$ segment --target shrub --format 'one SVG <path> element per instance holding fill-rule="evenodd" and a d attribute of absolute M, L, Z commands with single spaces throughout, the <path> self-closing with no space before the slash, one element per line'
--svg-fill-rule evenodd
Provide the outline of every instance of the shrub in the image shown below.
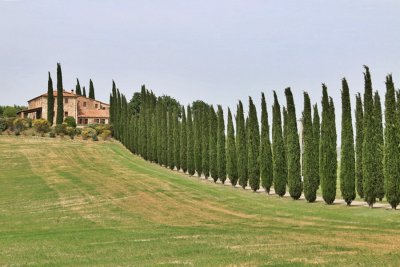
<path fill-rule="evenodd" d="M 55 131 L 51 131 L 49 134 L 50 139 L 51 138 L 55 138 L 56 136 L 56 135 Z"/>
<path fill-rule="evenodd" d="M 67 134 L 67 124 L 65 123 L 61 123 L 63 124 L 57 124 L 54 128 L 56 134 L 61 136 L 65 136 L 63 135 Z"/>
<path fill-rule="evenodd" d="M 0 132 L 7 130 L 9 125 L 8 123 L 8 119 L 6 118 L 0 118 Z"/>
<path fill-rule="evenodd" d="M 83 140 L 87 140 L 89 138 L 93 138 L 93 137 L 95 134 L 97 138 L 96 130 L 90 127 L 86 127 L 82 130 L 81 135 Z"/>
<path fill-rule="evenodd" d="M 93 134 L 92 137 L 93 142 L 94 141 L 98 141 L 98 139 L 97 134 Z"/>
<path fill-rule="evenodd" d="M 51 127 L 50 123 L 47 120 L 43 119 L 37 119 L 33 121 L 33 126 L 37 132 L 42 134 L 43 135 L 51 130 L 50 126 Z"/>
<path fill-rule="evenodd" d="M 71 116 L 69 116 L 64 119 L 64 123 L 66 123 L 68 127 L 71 127 L 76 128 L 77 125 L 76 122 L 75 118 Z"/>
<path fill-rule="evenodd" d="M 20 133 L 24 130 L 29 127 L 29 126 L 27 122 L 24 118 L 16 118 L 13 122 L 13 127 L 15 135 L 20 135 Z"/>
<path fill-rule="evenodd" d="M 101 134 L 100 133 L 101 138 L 105 141 L 109 139 L 110 139 L 111 135 L 111 131 L 109 130 L 103 130 Z"/>
<path fill-rule="evenodd" d="M 76 134 L 76 129 L 73 127 L 68 127 L 67 126 L 66 131 L 68 135 L 71 139 L 75 139 L 74 138 Z"/>

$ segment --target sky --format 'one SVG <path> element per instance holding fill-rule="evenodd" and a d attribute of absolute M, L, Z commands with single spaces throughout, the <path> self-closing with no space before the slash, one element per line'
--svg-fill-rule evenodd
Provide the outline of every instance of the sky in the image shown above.
<path fill-rule="evenodd" d="M 93 80 L 97 99 L 108 103 L 113 78 L 119 88 L 128 98 L 144 84 L 158 95 L 171 95 L 184 105 L 200 99 L 212 104 L 220 104 L 235 111 L 238 100 L 243 100 L 246 107 L 250 95 L 259 108 L 261 91 L 266 93 L 268 110 L 271 110 L 273 89 L 277 91 L 281 104 L 285 104 L 284 89 L 291 86 L 299 117 L 303 108 L 303 90 L 308 92 L 313 103 L 321 101 L 321 83 L 326 83 L 329 93 L 334 99 L 338 118 L 341 106 L 340 100 L 341 78 L 346 77 L 350 87 L 353 106 L 356 92 L 363 90 L 363 64 L 370 66 L 374 89 L 379 90 L 383 101 L 385 88 L 385 75 L 392 73 L 397 88 L 400 83 L 400 0 L 302 0 L 257 1 L 253 0 L 212 0 L 195 1 L 181 0 L 158 1 L 98 0 L 0 0 L 0 105 L 25 104 L 27 100 L 46 92 L 48 71 L 50 71 L 55 85 L 57 61 L 62 65 L 64 89 L 69 90 L 74 89 L 77 77 L 88 89 L 89 79 Z"/>

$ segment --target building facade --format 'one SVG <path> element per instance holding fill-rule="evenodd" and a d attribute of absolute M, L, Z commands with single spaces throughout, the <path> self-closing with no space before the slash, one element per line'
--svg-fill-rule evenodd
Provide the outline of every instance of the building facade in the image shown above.
<path fill-rule="evenodd" d="M 100 101 L 75 94 L 73 89 L 71 92 L 66 92 L 64 89 L 63 94 L 64 118 L 69 116 L 74 117 L 78 125 L 97 124 L 109 124 L 109 105 Z M 48 94 L 46 93 L 32 99 L 28 101 L 28 109 L 20 112 L 17 114 L 21 117 L 36 119 L 42 118 L 47 120 L 48 104 Z M 54 91 L 54 115 L 53 124 L 56 124 L 57 110 L 57 91 Z"/>

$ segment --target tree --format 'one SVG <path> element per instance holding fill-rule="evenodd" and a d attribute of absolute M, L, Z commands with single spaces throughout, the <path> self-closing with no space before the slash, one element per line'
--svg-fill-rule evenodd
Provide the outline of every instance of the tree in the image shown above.
<path fill-rule="evenodd" d="M 89 87 L 89 98 L 91 99 L 95 99 L 95 95 L 93 83 L 91 79 L 90 78 Z"/>
<path fill-rule="evenodd" d="M 356 163 L 355 167 L 356 183 L 356 187 L 358 195 L 362 198 L 364 197 L 363 182 L 363 162 L 362 157 L 363 135 L 364 137 L 363 129 L 364 125 L 363 118 L 363 106 L 361 96 L 359 92 L 356 96 L 356 108 L 355 112 L 356 124 Z"/>
<path fill-rule="evenodd" d="M 245 121 L 244 116 L 243 105 L 240 100 L 237 108 L 236 123 L 236 145 L 238 162 L 237 165 L 239 183 L 244 189 L 247 185 L 247 155 L 246 138 L 246 134 Z"/>
<path fill-rule="evenodd" d="M 313 134 L 314 144 L 313 163 L 314 169 L 316 172 L 317 180 L 317 184 L 316 186 L 318 191 L 318 189 L 320 184 L 319 167 L 319 155 L 320 135 L 320 120 L 317 103 L 315 104 L 313 108 Z"/>
<path fill-rule="evenodd" d="M 288 177 L 288 182 L 289 192 L 291 197 L 296 200 L 300 198 L 302 191 L 302 187 L 300 158 L 300 148 L 295 107 L 292 93 L 290 88 L 286 88 L 285 92 L 287 103 L 287 155 Z"/>
<path fill-rule="evenodd" d="M 248 173 L 249 183 L 251 188 L 254 192 L 258 190 L 260 186 L 260 169 L 259 158 L 260 140 L 260 136 L 259 127 L 256 108 L 253 102 L 251 97 L 249 97 L 249 111 L 247 133 L 248 163 Z"/>
<path fill-rule="evenodd" d="M 269 134 L 269 130 L 268 115 L 266 102 L 264 93 L 262 93 L 261 114 L 261 129 L 260 152 L 260 173 L 262 186 L 269 195 L 273 180 L 273 168 L 272 157 L 271 144 Z"/>
<path fill-rule="evenodd" d="M 217 139 L 218 129 L 217 131 L 218 125 L 217 116 L 213 107 L 212 105 L 210 108 L 209 121 L 210 119 L 209 130 L 209 150 L 210 154 L 209 158 L 210 162 L 210 174 L 214 181 L 215 183 L 218 179 L 218 175 L 217 154 Z"/>
<path fill-rule="evenodd" d="M 187 156 L 188 158 L 187 151 L 187 125 L 186 120 L 185 107 L 182 107 L 182 119 L 180 137 L 180 161 L 182 170 L 186 173 L 187 169 Z"/>
<path fill-rule="evenodd" d="M 194 175 L 195 171 L 194 152 L 194 142 L 193 129 L 193 125 L 191 108 L 189 105 L 187 108 L 187 164 L 188 172 L 190 176 Z"/>
<path fill-rule="evenodd" d="M 231 112 L 229 108 L 228 109 L 228 113 L 227 132 L 227 174 L 229 178 L 232 185 L 232 186 L 236 186 L 238 177 L 237 172 L 237 159 L 236 148 L 235 135 L 233 121 Z"/>
<path fill-rule="evenodd" d="M 356 195 L 355 188 L 355 156 L 354 147 L 353 130 L 351 112 L 351 105 L 350 101 L 349 88 L 347 82 L 344 77 L 342 80 L 342 90 L 341 94 L 342 100 L 342 120 L 341 141 L 340 174 L 340 186 L 342 197 L 349 206 L 354 199 Z"/>
<path fill-rule="evenodd" d="M 49 71 L 48 76 L 48 85 L 47 102 L 48 106 L 47 111 L 47 119 L 51 126 L 53 124 L 54 120 L 54 103 L 53 84 L 52 79 Z"/>
<path fill-rule="evenodd" d="M 200 177 L 202 173 L 202 129 L 202 105 L 196 106 L 197 102 L 196 102 L 192 104 L 193 110 L 194 117 L 193 119 L 194 131 L 194 154 L 195 168 L 198 175 Z"/>
<path fill-rule="evenodd" d="M 368 203 L 369 207 L 372 207 L 376 200 L 376 186 L 377 182 L 376 171 L 376 163 L 375 159 L 378 151 L 377 150 L 378 146 L 375 141 L 374 121 L 373 114 L 373 94 L 372 83 L 370 74 L 368 66 L 364 66 L 365 70 L 364 77 L 365 88 L 364 95 L 364 126 L 363 124 L 364 137 L 362 150 L 363 164 L 363 180 L 364 200 Z"/>
<path fill-rule="evenodd" d="M 62 74 L 61 67 L 60 63 L 57 63 L 57 111 L 56 124 L 59 125 L 63 123 L 64 116 L 63 99 L 63 91 Z"/>
<path fill-rule="evenodd" d="M 180 170 L 181 166 L 180 159 L 180 139 L 181 125 L 178 118 L 177 112 L 175 112 L 174 115 L 174 159 L 177 170 Z"/>
<path fill-rule="evenodd" d="M 76 94 L 81 96 L 82 94 L 80 83 L 78 77 L 77 79 L 76 89 L 75 92 Z"/>
<path fill-rule="evenodd" d="M 209 149 L 209 141 L 210 143 L 209 136 L 209 115 L 210 113 L 208 105 L 203 106 L 202 114 L 203 112 L 202 119 L 202 170 L 204 175 L 206 179 L 208 179 L 210 170 L 209 159 L 210 154 Z"/>
<path fill-rule="evenodd" d="M 304 108 L 302 121 L 303 123 L 303 138 L 304 142 L 303 165 L 304 193 L 305 199 L 309 202 L 314 202 L 316 199 L 316 192 L 318 188 L 318 169 L 315 164 L 317 162 L 315 153 L 317 150 L 314 146 L 318 145 L 315 141 L 312 117 L 311 112 L 311 102 L 308 93 L 304 92 Z"/>
<path fill-rule="evenodd" d="M 275 90 L 274 93 L 273 115 L 272 132 L 272 145 L 273 165 L 273 169 L 274 189 L 276 194 L 281 197 L 285 195 L 286 191 L 287 172 L 285 150 L 281 148 L 283 148 L 285 144 L 283 138 L 282 132 L 281 111 L 280 105 Z"/>
<path fill-rule="evenodd" d="M 376 168 L 375 168 L 377 184 L 376 182 L 376 196 L 381 202 L 384 196 L 384 184 L 383 161 L 383 155 L 384 141 L 383 136 L 382 115 L 382 111 L 380 97 L 378 91 L 376 91 L 374 96 L 374 100 L 373 115 L 374 121 L 375 141 L 377 145 L 377 152 L 375 156 Z"/>
<path fill-rule="evenodd" d="M 86 93 L 85 86 L 83 86 L 82 91 L 83 91 L 82 96 L 86 97 L 87 96 Z"/>
<path fill-rule="evenodd" d="M 287 110 L 285 106 L 282 107 L 283 125 L 283 135 L 284 145 L 283 149 L 285 149 L 286 165 L 287 163 L 287 137 L 288 119 L 288 115 Z"/>
<path fill-rule="evenodd" d="M 218 105 L 217 118 L 218 118 L 217 127 L 217 161 L 218 177 L 222 183 L 223 184 L 225 183 L 226 177 L 226 154 L 225 147 L 226 149 L 225 138 L 225 126 L 224 119 L 223 110 L 221 105 Z"/>
<path fill-rule="evenodd" d="M 174 158 L 174 135 L 173 137 L 174 131 L 174 124 L 173 113 L 171 109 L 170 111 L 168 111 L 167 130 L 167 138 L 168 142 L 167 145 L 168 163 L 168 167 L 172 170 L 173 170 L 175 166 Z"/>
<path fill-rule="evenodd" d="M 393 85 L 392 75 L 388 75 L 386 78 L 386 85 L 385 108 L 385 119 L 386 125 L 385 129 L 384 156 L 384 165 L 385 187 L 385 193 L 387 201 L 391 205 L 392 209 L 396 209 L 397 206 L 400 202 L 399 181 L 400 173 L 400 163 L 397 131 L 399 130 L 396 115 L 396 104 L 394 84 Z"/>

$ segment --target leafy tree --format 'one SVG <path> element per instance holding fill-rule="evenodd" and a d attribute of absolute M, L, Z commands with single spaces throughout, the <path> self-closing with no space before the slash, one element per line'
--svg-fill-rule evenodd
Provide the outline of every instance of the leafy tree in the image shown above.
<path fill-rule="evenodd" d="M 194 175 L 195 171 L 194 152 L 194 142 L 193 129 L 193 125 L 191 108 L 189 105 L 187 108 L 187 162 L 188 172 L 190 176 Z"/>
<path fill-rule="evenodd" d="M 363 131 L 364 124 L 363 119 L 364 115 L 363 114 L 363 106 L 361 96 L 359 92 L 356 96 L 356 109 L 355 113 L 356 123 L 356 163 L 355 167 L 356 181 L 356 187 L 358 195 L 362 198 L 364 197 L 363 182 L 363 162 L 362 158 L 364 157 L 362 155 L 363 139 L 364 134 Z"/>
<path fill-rule="evenodd" d="M 268 115 L 266 102 L 264 93 L 262 93 L 261 114 L 261 126 L 260 161 L 260 173 L 262 186 L 269 195 L 273 180 L 273 168 L 272 157 L 271 144 L 269 134 L 269 130 Z"/>
<path fill-rule="evenodd" d="M 259 127 L 256 108 L 253 102 L 251 97 L 249 97 L 249 112 L 247 132 L 247 137 L 248 159 L 248 173 L 249 183 L 251 188 L 254 192 L 258 190 L 260 186 L 260 169 L 259 158 L 260 140 L 260 136 Z"/>
<path fill-rule="evenodd" d="M 47 112 L 47 120 L 49 121 L 50 125 L 52 125 L 54 121 L 54 103 L 53 84 L 50 72 L 48 72 L 48 84 L 47 103 L 47 107 L 48 105 Z"/>
<path fill-rule="evenodd" d="M 237 165 L 239 183 L 244 189 L 247 185 L 247 155 L 246 136 L 246 132 L 245 121 L 244 116 L 243 105 L 240 100 L 237 108 L 236 123 L 236 145 L 238 162 Z"/>
<path fill-rule="evenodd" d="M 228 112 L 227 133 L 227 173 L 229 178 L 232 185 L 232 186 L 236 186 L 238 178 L 237 169 L 237 158 L 236 149 L 235 134 L 232 116 L 230 109 L 228 107 Z"/>
<path fill-rule="evenodd" d="M 398 127 L 396 115 L 396 104 L 394 84 L 393 85 L 392 75 L 388 75 L 386 78 L 386 85 L 385 108 L 385 120 L 386 124 L 385 131 L 384 154 L 384 165 L 385 187 L 385 193 L 388 203 L 391 205 L 392 209 L 396 209 L 397 206 L 400 202 L 399 181 L 400 173 L 400 162 L 398 142 L 397 137 Z"/>
<path fill-rule="evenodd" d="M 89 98 L 91 99 L 95 99 L 95 95 L 93 83 L 91 79 L 90 78 L 89 87 Z"/>
<path fill-rule="evenodd" d="M 80 83 L 78 78 L 77 77 L 76 91 L 75 89 L 76 94 L 81 96 L 82 94 Z"/>
<path fill-rule="evenodd" d="M 274 189 L 276 194 L 281 197 L 285 195 L 286 191 L 287 172 L 285 150 L 281 148 L 285 145 L 282 133 L 282 127 L 280 106 L 275 90 L 274 93 L 273 115 L 272 132 L 272 145 L 273 165 L 273 169 Z"/>
<path fill-rule="evenodd" d="M 292 93 L 290 88 L 286 88 L 285 92 L 287 103 L 287 155 L 288 177 L 288 182 L 289 192 L 291 197 L 296 200 L 300 198 L 302 191 L 302 187 L 300 158 L 300 148 L 295 107 Z"/>
<path fill-rule="evenodd" d="M 182 170 L 186 173 L 187 171 L 187 160 L 188 156 L 187 151 L 187 125 L 186 118 L 185 109 L 186 108 L 182 107 L 182 119 L 180 137 L 180 162 Z"/>
<path fill-rule="evenodd" d="M 319 155 L 320 135 L 320 120 L 317 103 L 313 107 L 313 136 L 314 142 L 313 163 L 314 169 L 316 172 L 317 180 L 317 184 L 316 186 L 318 190 L 320 184 L 319 169 Z"/>
<path fill-rule="evenodd" d="M 376 182 L 376 195 L 379 200 L 382 201 L 384 194 L 384 184 L 383 161 L 383 156 L 384 140 L 383 136 L 382 115 L 382 111 L 380 97 L 378 91 L 376 91 L 374 96 L 374 100 L 373 115 L 374 121 L 375 141 L 377 145 L 377 152 L 375 156 L 376 168 L 375 168 L 377 184 Z"/>
<path fill-rule="evenodd" d="M 225 126 L 224 119 L 223 110 L 221 105 L 218 105 L 217 118 L 218 118 L 217 127 L 217 161 L 218 177 L 222 183 L 223 184 L 225 183 L 226 177 L 226 154 L 225 147 L 226 149 L 225 138 Z"/>
<path fill-rule="evenodd" d="M 340 183 L 341 194 L 348 206 L 355 198 L 356 194 L 355 189 L 355 156 L 354 147 L 353 130 L 351 112 L 351 105 L 350 101 L 349 88 L 347 82 L 344 77 L 342 80 L 342 117 L 341 144 Z"/>
<path fill-rule="evenodd" d="M 57 63 L 57 111 L 56 124 L 58 125 L 62 124 L 64 116 L 63 99 L 63 91 L 62 74 L 61 67 L 60 63 Z"/>
<path fill-rule="evenodd" d="M 209 158 L 210 162 L 210 174 L 214 181 L 215 183 L 218 179 L 218 175 L 217 154 L 217 142 L 218 126 L 218 122 L 217 115 L 212 105 L 210 108 L 209 121 L 210 119 L 209 130 L 209 150 L 210 154 Z"/>

